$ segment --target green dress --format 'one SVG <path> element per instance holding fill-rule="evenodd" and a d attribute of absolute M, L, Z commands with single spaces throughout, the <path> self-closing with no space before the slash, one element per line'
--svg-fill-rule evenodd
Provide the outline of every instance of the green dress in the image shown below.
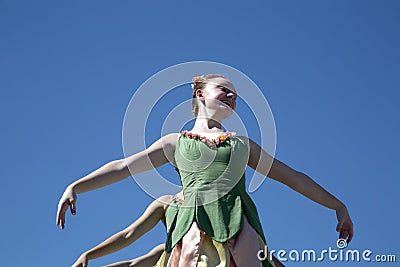
<path fill-rule="evenodd" d="M 167 238 L 165 250 L 169 253 L 188 231 L 195 220 L 200 228 L 210 237 L 214 240 L 222 243 L 232 238 L 239 233 L 243 225 L 243 216 L 245 216 L 252 227 L 265 242 L 265 238 L 256 207 L 245 189 L 245 171 L 248 160 L 248 147 L 242 139 L 235 137 L 229 138 L 213 147 L 204 142 L 197 136 L 189 137 L 183 133 L 179 138 L 176 146 L 175 155 L 176 166 L 179 171 L 184 195 L 184 204 L 167 208 Z M 268 262 L 264 261 L 262 266 L 270 266 Z"/>

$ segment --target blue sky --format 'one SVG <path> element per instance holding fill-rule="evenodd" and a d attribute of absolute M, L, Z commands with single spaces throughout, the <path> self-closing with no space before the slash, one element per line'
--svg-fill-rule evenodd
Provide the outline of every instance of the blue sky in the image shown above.
<path fill-rule="evenodd" d="M 355 226 L 355 236 L 349 248 L 361 250 L 370 249 L 376 254 L 399 254 L 398 177 L 399 124 L 400 44 L 400 4 L 397 0 L 273 1 L 232 2 L 228 1 L 144 1 L 18 1 L 2 0 L 0 4 L 0 53 L 1 123 L 1 200 L 2 204 L 1 239 L 4 266 L 70 266 L 81 253 L 132 222 L 152 200 L 129 178 L 115 185 L 78 196 L 77 217 L 68 216 L 66 229 L 62 231 L 55 226 L 56 206 L 65 186 L 109 161 L 123 157 L 122 140 L 122 125 L 126 108 L 136 89 L 149 77 L 168 66 L 194 60 L 214 61 L 229 65 L 245 73 L 261 88 L 269 103 L 275 119 L 277 134 L 276 157 L 295 169 L 306 173 L 347 204 Z M 251 194 L 258 208 L 271 249 L 310 249 L 321 250 L 336 246 L 335 213 L 310 201 L 277 182 L 266 180 L 259 190 Z M 165 239 L 162 224 L 125 250 L 91 262 L 92 267 L 138 256 Z M 343 266 L 344 262 L 326 262 L 320 263 L 289 262 L 286 266 Z M 395 266 L 395 263 L 360 263 L 345 263 L 349 266 Z"/>

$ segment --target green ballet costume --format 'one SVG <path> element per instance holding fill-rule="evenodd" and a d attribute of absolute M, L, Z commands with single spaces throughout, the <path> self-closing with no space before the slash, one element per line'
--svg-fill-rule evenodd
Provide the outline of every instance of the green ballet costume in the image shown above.
<path fill-rule="evenodd" d="M 232 135 L 216 144 L 198 135 L 183 132 L 179 138 L 176 146 L 175 155 L 176 165 L 179 171 L 184 194 L 184 203 L 180 205 L 171 205 L 167 210 L 167 238 L 165 250 L 169 253 L 188 231 L 195 220 L 200 228 L 210 237 L 214 240 L 222 243 L 227 241 L 239 233 L 243 225 L 243 216 L 246 216 L 248 222 L 261 238 L 266 242 L 256 207 L 245 189 L 245 171 L 248 160 L 248 146 L 243 140 Z M 266 259 L 263 263 L 263 267 L 272 266 Z"/>

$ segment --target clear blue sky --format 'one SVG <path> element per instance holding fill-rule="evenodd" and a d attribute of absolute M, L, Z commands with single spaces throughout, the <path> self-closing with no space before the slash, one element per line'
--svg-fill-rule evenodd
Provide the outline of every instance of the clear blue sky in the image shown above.
<path fill-rule="evenodd" d="M 70 266 L 82 252 L 132 222 L 152 200 L 130 178 L 115 185 L 79 196 L 77 217 L 68 215 L 66 229 L 62 231 L 55 226 L 56 206 L 65 186 L 109 161 L 123 157 L 121 133 L 125 110 L 133 93 L 150 76 L 168 66 L 192 60 L 206 60 L 219 62 L 235 67 L 252 78 L 263 91 L 272 109 L 277 129 L 277 146 L 276 157 L 290 166 L 309 175 L 347 204 L 355 226 L 355 237 L 349 248 L 362 250 L 369 249 L 378 254 L 396 254 L 399 259 L 399 237 L 398 192 L 400 184 L 398 170 L 399 154 L 400 16 L 400 4 L 398 0 L 268 1 L 233 2 L 229 1 L 127 1 L 21 1 L 1 0 L 0 7 L 1 169 L 1 236 L 2 266 Z M 268 180 L 251 196 L 256 202 L 271 249 L 326 249 L 335 246 L 337 235 L 335 231 L 336 221 L 334 212 L 310 201 L 277 182 Z M 164 229 L 161 225 L 125 250 L 92 262 L 90 267 L 138 256 L 165 239 Z M 288 266 L 395 266 L 397 264 L 351 263 L 326 263 L 288 263 Z"/>

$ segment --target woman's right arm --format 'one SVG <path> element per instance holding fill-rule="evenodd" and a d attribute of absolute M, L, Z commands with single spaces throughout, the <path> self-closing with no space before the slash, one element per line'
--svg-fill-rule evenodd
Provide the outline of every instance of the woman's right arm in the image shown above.
<path fill-rule="evenodd" d="M 178 134 L 174 133 L 165 136 L 158 140 L 147 149 L 131 156 L 127 158 L 114 161 L 108 163 L 93 172 L 69 185 L 64 192 L 59 202 L 58 207 L 56 222 L 62 229 L 64 229 L 65 223 L 65 214 L 69 207 L 74 216 L 76 213 L 76 202 L 77 198 L 76 194 L 84 193 L 92 190 L 112 184 L 122 180 L 132 175 L 158 167 L 168 162 L 173 160 L 174 151 Z"/>

